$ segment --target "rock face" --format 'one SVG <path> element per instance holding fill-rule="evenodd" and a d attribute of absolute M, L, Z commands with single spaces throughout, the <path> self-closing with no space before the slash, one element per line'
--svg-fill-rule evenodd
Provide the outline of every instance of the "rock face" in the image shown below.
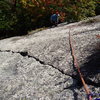
<path fill-rule="evenodd" d="M 100 34 L 100 16 L 98 16 L 88 21 L 84 21 L 67 25 L 60 25 L 57 27 L 41 31 L 32 35 L 30 35 L 19 37 L 14 37 L 6 39 L 0 40 L 0 100 L 87 100 L 82 83 L 81 82 L 78 74 L 76 70 L 73 65 L 73 60 L 69 39 L 69 30 L 71 35 L 73 46 L 75 50 L 75 54 L 78 60 L 80 67 L 81 71 L 83 74 L 85 80 L 89 87 L 92 92 L 100 93 L 100 48 L 97 47 L 99 47 L 100 39 L 95 36 Z"/>

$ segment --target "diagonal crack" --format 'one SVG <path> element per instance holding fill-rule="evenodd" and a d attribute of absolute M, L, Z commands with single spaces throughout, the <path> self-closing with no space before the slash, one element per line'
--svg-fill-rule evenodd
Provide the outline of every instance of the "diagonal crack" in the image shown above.
<path fill-rule="evenodd" d="M 20 51 L 17 52 L 9 50 L 0 50 L 0 52 L 6 52 L 17 53 L 24 57 L 28 56 L 26 57 L 31 58 L 33 58 L 38 62 L 43 65 L 47 65 L 52 67 L 53 68 L 57 70 L 63 74 L 71 77 L 75 79 L 74 77 L 64 72 L 63 70 L 56 67 L 51 64 L 47 64 L 47 63 L 34 56 L 29 55 L 27 51 L 19 52 Z"/>
<path fill-rule="evenodd" d="M 25 52 L 18 52 L 20 51 L 17 52 L 9 50 L 3 50 L 5 51 L 0 50 L 0 52 L 8 52 L 9 53 L 10 52 L 14 54 L 15 53 L 19 54 L 24 57 L 33 58 L 38 62 L 43 65 L 47 65 L 50 66 L 55 69 L 59 71 L 61 74 L 69 76 L 73 79 L 74 79 L 76 78 L 72 78 L 74 77 L 66 73 L 62 70 L 56 67 L 51 64 L 47 64 L 47 63 L 34 56 L 29 55 L 28 52 L 24 51 Z M 76 86 L 77 85 L 73 84 L 71 86 L 64 88 L 63 89 L 61 92 L 67 89 L 68 89 L 72 88 Z M 64 80 L 66 81 L 60 82 L 57 84 L 54 85 L 59 85 L 68 81 L 69 80 Z M 76 98 L 76 96 L 74 96 L 75 98 Z M 73 88 L 72 90 L 74 91 Z M 75 93 L 73 94 L 75 95 Z M 78 99 L 74 99 L 76 100 Z"/>
<path fill-rule="evenodd" d="M 53 68 L 57 70 L 63 74 L 71 77 L 71 78 L 76 80 L 77 82 L 77 84 L 80 88 L 82 85 L 82 84 L 79 77 L 77 75 L 79 74 L 73 75 L 71 75 L 64 72 L 63 70 L 56 67 L 51 64 L 49 64 L 45 62 L 34 56 L 29 55 L 28 52 L 25 51 L 21 52 L 18 51 L 18 52 L 13 51 L 9 50 L 2 50 L 4 51 L 0 50 L 0 52 L 6 52 L 17 53 L 24 57 L 28 56 L 27 57 L 29 58 L 33 58 L 38 62 L 43 65 L 47 65 L 52 67 Z M 95 83 L 90 80 L 86 78 L 86 83 L 90 85 L 98 87 L 99 86 L 100 86 L 98 83 Z"/>

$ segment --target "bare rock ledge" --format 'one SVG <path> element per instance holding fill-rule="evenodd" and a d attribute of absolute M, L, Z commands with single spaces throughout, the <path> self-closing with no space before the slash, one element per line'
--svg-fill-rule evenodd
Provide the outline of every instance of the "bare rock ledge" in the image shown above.
<path fill-rule="evenodd" d="M 58 27 L 47 29 L 36 33 L 31 35 L 22 36 L 9 38 L 1 40 L 0 41 L 0 100 L 87 100 L 86 94 L 84 90 L 84 88 L 81 82 L 78 74 L 76 70 L 73 65 L 73 60 L 71 52 L 71 49 L 69 41 L 69 31 L 70 31 L 73 44 L 75 50 L 75 54 L 78 60 L 80 67 L 82 73 L 87 84 L 91 91 L 91 92 L 100 93 L 100 39 L 96 37 L 96 35 L 100 35 L 100 16 L 95 16 L 97 17 L 92 18 L 89 20 L 87 20 L 67 25 L 58 25 Z"/>

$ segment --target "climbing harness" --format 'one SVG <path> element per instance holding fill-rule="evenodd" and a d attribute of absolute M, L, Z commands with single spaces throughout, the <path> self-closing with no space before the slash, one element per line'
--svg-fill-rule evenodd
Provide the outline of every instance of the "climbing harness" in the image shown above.
<path fill-rule="evenodd" d="M 74 66 L 77 70 L 79 74 L 80 78 L 82 82 L 86 93 L 88 98 L 88 100 L 93 100 L 91 94 L 91 93 L 87 85 L 88 84 L 86 84 L 81 72 L 76 58 L 74 50 L 72 43 L 71 35 L 70 34 L 70 30 L 69 33 L 69 41 L 72 55 L 74 63 Z"/>
<path fill-rule="evenodd" d="M 92 93 L 90 94 L 92 98 L 93 97 L 96 98 L 92 100 L 100 100 L 100 94 L 96 93 Z"/>

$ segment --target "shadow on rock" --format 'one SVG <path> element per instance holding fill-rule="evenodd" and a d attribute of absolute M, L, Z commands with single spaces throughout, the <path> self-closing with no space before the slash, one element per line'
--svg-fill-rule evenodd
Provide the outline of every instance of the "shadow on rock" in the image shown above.
<path fill-rule="evenodd" d="M 99 87 L 100 85 L 100 51 L 98 51 L 96 52 L 87 58 L 87 63 L 83 63 L 85 64 L 81 67 L 81 72 L 82 72 L 84 77 L 86 80 L 86 82 L 87 84 Z"/>
<path fill-rule="evenodd" d="M 80 69 L 83 75 L 85 82 L 89 85 L 95 86 L 96 87 L 100 87 L 100 51 L 98 51 L 96 52 L 87 58 L 87 62 L 85 63 L 81 66 L 80 65 Z M 82 83 L 79 75 L 77 71 L 77 74 L 74 74 L 73 77 L 77 80 L 78 84 L 77 82 L 78 88 L 80 88 L 84 85 Z"/>

